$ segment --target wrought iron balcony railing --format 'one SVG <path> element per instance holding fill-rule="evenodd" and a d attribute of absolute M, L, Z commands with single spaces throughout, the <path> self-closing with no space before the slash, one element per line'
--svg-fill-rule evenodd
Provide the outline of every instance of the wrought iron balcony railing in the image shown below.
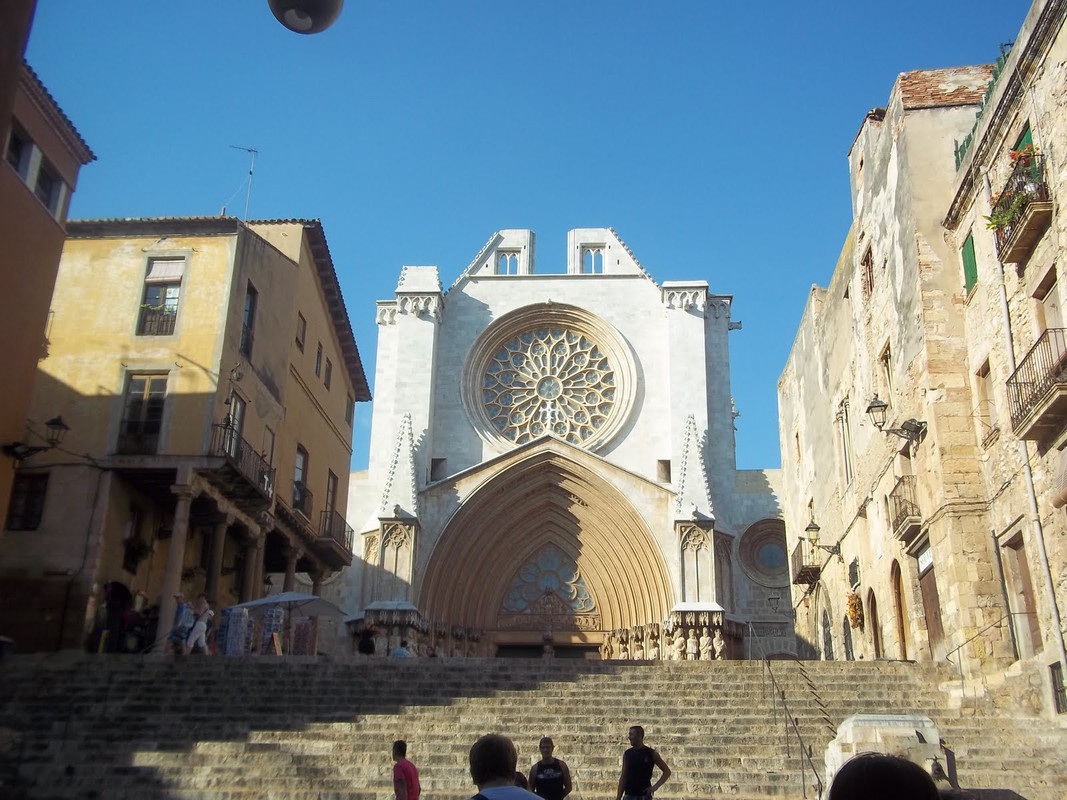
<path fill-rule="evenodd" d="M 300 512 L 306 519 L 311 520 L 313 511 L 313 494 L 308 488 L 306 484 L 300 481 L 294 481 L 293 490 L 292 506 L 294 510 Z"/>
<path fill-rule="evenodd" d="M 174 333 L 176 317 L 176 309 L 158 309 L 142 306 L 137 327 L 137 335 L 147 336 L 154 335 L 170 335 Z"/>
<path fill-rule="evenodd" d="M 1045 331 L 1022 360 L 1007 382 L 1011 421 L 1014 432 L 1024 438 L 1032 438 L 1023 434 L 1023 428 L 1032 429 L 1033 415 L 1039 412 L 1047 399 L 1067 387 L 1067 328 L 1053 328 Z"/>
<path fill-rule="evenodd" d="M 273 497 L 274 477 L 274 470 L 264 458 L 238 432 L 229 422 L 213 424 L 212 436 L 209 453 L 214 456 L 224 456 L 231 465 L 269 499 Z"/>
<path fill-rule="evenodd" d="M 905 475 L 900 477 L 888 497 L 889 508 L 893 534 L 899 539 L 911 540 L 921 525 L 921 517 L 916 496 L 916 479 L 914 475 Z"/>
<path fill-rule="evenodd" d="M 793 584 L 812 585 L 818 582 L 821 572 L 821 566 L 818 562 L 818 551 L 808 542 L 802 539 L 798 542 L 791 555 L 792 579 Z"/>
<path fill-rule="evenodd" d="M 331 540 L 344 548 L 347 552 L 351 552 L 354 531 L 341 514 L 335 510 L 326 510 L 321 513 L 320 531 L 319 532 L 320 538 Z"/>
<path fill-rule="evenodd" d="M 1034 154 L 1019 159 L 1000 193 L 993 198 L 992 213 L 989 218 L 990 227 L 994 228 L 997 252 L 1003 262 L 1016 263 L 1023 260 L 1034 240 L 1046 227 L 1051 217 L 1050 192 L 1046 177 L 1045 160 L 1044 155 Z M 1040 210 L 1040 214 L 1034 215 L 1034 210 Z"/>

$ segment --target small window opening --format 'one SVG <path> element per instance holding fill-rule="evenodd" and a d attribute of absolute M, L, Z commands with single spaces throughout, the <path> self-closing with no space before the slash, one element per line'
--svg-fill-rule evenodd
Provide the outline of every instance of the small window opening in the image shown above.
<path fill-rule="evenodd" d="M 657 460 L 657 480 L 662 483 L 670 483 L 672 479 L 671 464 L 671 460 Z"/>

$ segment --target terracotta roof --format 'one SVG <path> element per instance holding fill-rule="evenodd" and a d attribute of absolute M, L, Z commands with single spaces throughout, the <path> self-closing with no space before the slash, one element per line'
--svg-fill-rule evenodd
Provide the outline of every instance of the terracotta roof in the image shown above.
<path fill-rule="evenodd" d="M 75 156 L 84 164 L 94 161 L 96 157 L 79 133 L 72 122 L 65 114 L 28 63 L 24 62 L 19 83 L 56 130 Z"/>
<path fill-rule="evenodd" d="M 327 307 L 337 335 L 346 369 L 352 383 L 356 402 L 368 401 L 372 398 L 323 228 L 320 220 L 293 219 L 248 220 L 249 225 L 296 224 L 303 226 L 315 263 L 316 271 Z M 247 226 L 236 217 L 213 216 L 206 217 L 119 218 L 86 220 L 67 220 L 67 238 L 74 239 L 115 237 L 137 235 L 193 235 L 234 234 Z"/>
<path fill-rule="evenodd" d="M 67 238 L 98 238 L 140 235 L 228 234 L 237 232 L 242 224 L 238 218 L 221 216 L 205 217 L 112 218 L 92 219 L 68 219 L 66 223 Z"/>
<path fill-rule="evenodd" d="M 899 74 L 897 81 L 904 109 L 915 109 L 944 106 L 971 105 L 981 102 L 987 90 L 992 74 L 993 65 L 987 64 L 937 69 L 912 71 Z"/>

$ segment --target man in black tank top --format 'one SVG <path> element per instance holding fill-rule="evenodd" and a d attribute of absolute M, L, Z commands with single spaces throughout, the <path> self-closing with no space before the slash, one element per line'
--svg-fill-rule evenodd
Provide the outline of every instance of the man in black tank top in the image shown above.
<path fill-rule="evenodd" d="M 640 726 L 634 726 L 629 729 L 628 736 L 631 747 L 623 753 L 622 766 L 617 792 L 616 800 L 648 800 L 667 780 L 671 774 L 671 770 L 658 752 L 644 744 L 644 729 Z M 662 770 L 659 778 L 653 785 L 652 778 L 654 766 Z"/>
<path fill-rule="evenodd" d="M 539 747 L 542 758 L 533 765 L 529 774 L 529 789 L 546 800 L 562 800 L 572 791 L 572 783 L 569 769 L 566 763 L 553 757 L 554 744 L 552 739 L 546 736 L 540 740 Z"/>

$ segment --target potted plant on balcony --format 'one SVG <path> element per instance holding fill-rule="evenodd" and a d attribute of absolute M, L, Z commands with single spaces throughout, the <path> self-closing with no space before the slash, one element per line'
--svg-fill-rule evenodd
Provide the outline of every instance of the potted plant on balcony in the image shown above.
<path fill-rule="evenodd" d="M 1028 167 L 1032 164 L 1034 156 L 1038 153 L 1038 149 L 1032 144 L 1028 144 L 1016 150 L 1010 151 L 1010 159 L 1013 165 Z"/>
<path fill-rule="evenodd" d="M 852 628 L 862 630 L 864 623 L 864 616 L 862 602 L 857 592 L 850 592 L 847 597 L 847 613 L 850 624 Z"/>
<path fill-rule="evenodd" d="M 1005 190 L 1004 192 L 991 196 L 991 214 L 986 216 L 988 229 L 998 229 L 1007 227 L 1015 223 L 1022 215 L 1031 198 L 1026 192 Z"/>

